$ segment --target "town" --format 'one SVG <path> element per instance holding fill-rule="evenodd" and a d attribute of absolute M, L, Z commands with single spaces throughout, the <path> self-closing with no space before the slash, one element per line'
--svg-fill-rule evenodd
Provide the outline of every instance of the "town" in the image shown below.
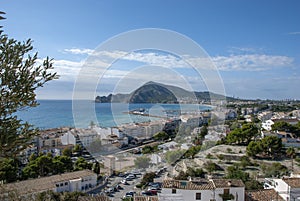
<path fill-rule="evenodd" d="M 91 122 L 89 128 L 83 129 L 68 127 L 42 130 L 18 156 L 21 164 L 19 169 L 12 168 L 12 161 L 3 161 L 0 169 L 2 184 L 1 200 L 10 197 L 50 196 L 49 191 L 60 194 L 74 192 L 81 193 L 72 195 L 88 200 L 170 200 L 171 196 L 175 200 L 236 200 L 240 201 L 249 200 L 297 200 L 300 194 L 297 190 L 300 186 L 300 159 L 298 151 L 300 146 L 300 117 L 299 102 L 290 100 L 282 101 L 247 101 L 240 100 L 227 103 L 225 108 L 215 108 L 211 110 L 193 114 L 187 114 L 181 113 L 178 117 L 142 123 L 133 123 L 111 128 L 102 128 Z M 11 168 L 8 173 L 5 168 Z"/>

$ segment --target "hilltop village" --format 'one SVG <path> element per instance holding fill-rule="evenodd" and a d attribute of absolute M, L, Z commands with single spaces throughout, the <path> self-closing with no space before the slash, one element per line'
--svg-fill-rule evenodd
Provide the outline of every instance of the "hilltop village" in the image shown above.
<path fill-rule="evenodd" d="M 21 164 L 20 169 L 12 169 L 9 176 L 1 174 L 3 185 L 2 198 L 13 195 L 19 197 L 28 197 L 51 191 L 52 193 L 73 192 L 81 192 L 80 197 L 87 200 L 168 200 L 170 196 L 177 200 L 267 200 L 273 198 L 280 200 L 292 200 L 300 195 L 295 189 L 300 188 L 300 158 L 298 158 L 298 149 L 300 145 L 300 119 L 299 101 L 235 101 L 227 104 L 226 108 L 216 108 L 198 113 L 181 114 L 176 118 L 164 119 L 142 123 L 133 123 L 111 128 L 100 128 L 92 122 L 89 128 L 81 129 L 68 127 L 42 130 L 19 156 Z M 144 115 L 143 111 L 134 111 L 135 115 Z M 5 166 L 1 166 L 0 173 L 4 171 Z"/>

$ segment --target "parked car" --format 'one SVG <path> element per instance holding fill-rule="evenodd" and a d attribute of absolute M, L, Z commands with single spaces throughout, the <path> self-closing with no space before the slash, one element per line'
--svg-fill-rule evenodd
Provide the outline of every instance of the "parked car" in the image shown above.
<path fill-rule="evenodd" d="M 125 185 L 129 185 L 129 184 L 126 179 L 123 179 L 120 183 Z"/>
<path fill-rule="evenodd" d="M 127 176 L 126 177 L 127 182 L 129 180 L 130 181 L 136 178 L 136 176 L 132 174 L 130 174 Z"/>
<path fill-rule="evenodd" d="M 150 191 L 142 191 L 142 193 L 140 194 L 148 196 L 152 196 L 154 194 Z"/>

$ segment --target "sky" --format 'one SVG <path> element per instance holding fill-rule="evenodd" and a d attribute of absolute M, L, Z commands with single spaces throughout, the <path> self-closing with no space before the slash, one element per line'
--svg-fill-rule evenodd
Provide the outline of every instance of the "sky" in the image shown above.
<path fill-rule="evenodd" d="M 98 1 L 94 0 L 82 1 L 66 0 L 62 1 L 54 0 L 50 1 L 26 0 L 21 1 L 1 0 L 1 10 L 6 12 L 6 20 L 1 21 L 5 34 L 22 42 L 30 37 L 33 41 L 34 51 L 39 52 L 39 61 L 48 56 L 53 58 L 55 70 L 60 75 L 60 79 L 49 82 L 41 89 L 37 93 L 39 99 L 72 99 L 74 90 L 78 81 L 84 70 L 91 63 L 95 63 L 94 67 L 102 70 L 92 71 L 93 77 L 88 77 L 81 84 L 93 80 L 93 84 L 85 84 L 79 89 L 94 91 L 93 95 L 106 95 L 110 93 L 126 93 L 131 91 L 148 81 L 153 81 L 180 86 L 184 88 L 199 91 L 214 90 L 215 83 L 221 84 L 227 96 L 251 99 L 300 99 L 300 94 L 298 88 L 300 84 L 300 1 L 294 0 L 223 0 L 190 0 L 186 1 L 178 0 L 153 0 L 149 1 L 129 0 L 125 1 L 107 0 Z M 123 47 L 127 43 L 133 43 L 144 40 L 147 44 L 151 44 L 151 40 L 140 33 L 137 38 L 124 41 L 120 40 L 119 46 L 114 49 L 103 49 L 103 44 L 110 43 L 113 39 L 135 30 L 144 30 L 150 28 L 184 36 L 187 40 L 182 46 L 182 55 L 160 49 L 152 49 L 155 45 L 132 51 L 125 51 Z M 202 71 L 198 72 L 193 65 L 198 66 L 199 59 L 186 54 L 184 46 L 192 40 L 202 48 L 201 56 L 206 55 L 215 67 L 216 80 L 208 76 Z M 177 40 L 156 37 L 153 41 L 157 40 L 160 47 L 177 44 Z M 113 61 L 108 68 L 105 61 Z"/>

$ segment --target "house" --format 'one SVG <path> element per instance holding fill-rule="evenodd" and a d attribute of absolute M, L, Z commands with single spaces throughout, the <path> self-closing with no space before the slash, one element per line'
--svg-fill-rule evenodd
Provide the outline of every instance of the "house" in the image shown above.
<path fill-rule="evenodd" d="M 274 121 L 270 119 L 265 121 L 262 123 L 262 128 L 268 131 L 271 131 L 272 130 L 272 126 L 274 123 Z"/>
<path fill-rule="evenodd" d="M 264 188 L 267 189 L 273 189 L 282 197 L 284 201 L 288 201 L 299 200 L 300 196 L 300 178 L 298 177 L 290 177 L 288 178 L 277 179 L 273 178 L 266 178 L 264 184 Z"/>
<path fill-rule="evenodd" d="M 193 201 L 199 200 L 206 201 L 221 201 L 226 200 L 245 201 L 245 188 L 244 184 L 241 180 L 237 179 L 209 179 L 211 180 L 203 179 L 199 179 L 197 180 L 191 180 L 187 181 L 177 180 L 164 180 L 163 182 L 161 194 L 158 196 L 167 196 L 171 197 L 175 195 L 178 199 Z"/>
<path fill-rule="evenodd" d="M 41 177 L 36 179 L 31 179 L 13 183 L 3 185 L 4 191 L 15 191 L 18 195 L 22 196 L 27 197 L 33 194 L 49 191 L 60 192 L 69 192 L 82 191 L 84 192 L 97 185 L 97 174 L 89 170 L 81 170 L 83 171 L 78 171 L 45 177 Z"/>
<path fill-rule="evenodd" d="M 259 189 L 261 190 L 246 191 L 245 196 L 245 201 L 266 201 L 270 200 L 283 201 L 285 200 L 280 196 L 278 192 L 277 192 L 273 189 Z"/>

